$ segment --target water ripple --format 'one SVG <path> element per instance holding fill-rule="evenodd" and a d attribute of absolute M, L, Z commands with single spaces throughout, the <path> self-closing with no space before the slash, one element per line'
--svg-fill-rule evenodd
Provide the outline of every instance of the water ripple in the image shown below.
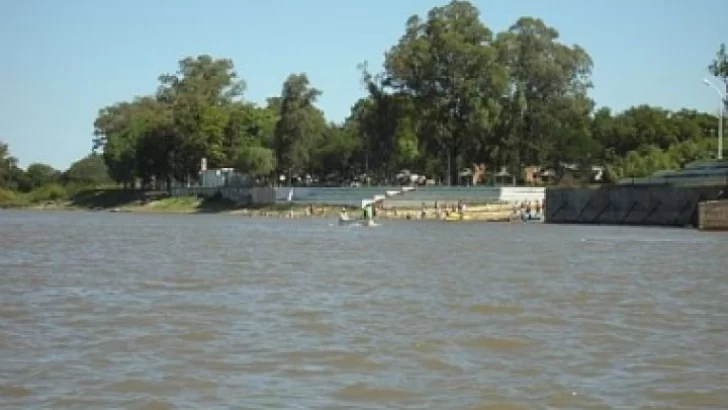
<path fill-rule="evenodd" d="M 214 408 L 289 409 L 390 408 L 487 409 L 727 408 L 728 404 L 728 276 L 728 237 L 685 230 L 496 224 L 420 224 L 391 221 L 376 229 L 340 229 L 324 221 L 284 221 L 209 215 L 195 216 L 1 211 L 0 226 L 0 400 L 7 409 L 49 408 L 206 409 Z"/>

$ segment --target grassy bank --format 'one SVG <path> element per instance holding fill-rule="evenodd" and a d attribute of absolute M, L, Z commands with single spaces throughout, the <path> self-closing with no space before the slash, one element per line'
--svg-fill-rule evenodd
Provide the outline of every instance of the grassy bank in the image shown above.
<path fill-rule="evenodd" d="M 329 218 L 336 218 L 341 210 L 341 206 L 330 206 L 295 204 L 282 204 L 254 207 L 242 207 L 230 201 L 218 197 L 205 199 L 194 197 L 169 197 L 163 192 L 156 192 L 103 188 L 89 188 L 72 190 L 61 186 L 49 186 L 26 194 L 0 190 L 0 207 L 40 210 L 80 210 L 122 212 L 197 213 L 224 213 L 237 215 L 293 219 L 318 217 Z M 493 221 L 505 221 L 509 219 L 510 207 L 502 205 L 469 206 L 468 220 Z M 420 219 L 421 208 L 391 208 L 378 211 L 378 219 L 401 219 L 416 220 Z M 437 219 L 434 209 L 427 209 L 425 220 Z M 361 211 L 355 207 L 350 209 L 350 215 L 357 217 Z"/>
<path fill-rule="evenodd" d="M 22 193 L 0 189 L 0 207 L 5 208 L 40 209 L 55 209 L 109 211 L 123 211 L 130 212 L 135 211 L 187 213 L 218 212 L 232 211 L 239 208 L 232 202 L 219 198 L 203 199 L 194 197 L 170 198 L 163 192 L 155 192 L 109 188 L 83 188 L 77 189 L 69 188 L 58 185 L 50 185 L 28 193 Z"/>
<path fill-rule="evenodd" d="M 27 193 L 19 192 L 11 190 L 0 188 L 0 208 L 25 208 L 35 206 L 43 203 L 54 202 L 60 202 L 67 201 L 70 196 L 82 190 L 82 188 L 68 187 L 57 184 L 49 184 Z"/>
<path fill-rule="evenodd" d="M 12 209 L 57 210 L 79 210 L 125 212 L 201 213 L 225 213 L 256 214 L 270 216 L 274 214 L 286 215 L 291 214 L 298 215 L 308 212 L 309 207 L 301 205 L 274 205 L 258 207 L 242 207 L 231 201 L 218 197 L 209 198 L 187 197 L 168 197 L 165 192 L 156 192 L 110 188 L 93 188 L 71 189 L 58 185 L 50 185 L 28 193 L 22 193 L 14 191 L 0 189 L 0 208 Z M 326 207 L 324 213 L 334 215 L 334 207 Z M 337 213 L 339 208 L 335 206 Z M 320 210 L 315 214 L 321 214 Z"/>

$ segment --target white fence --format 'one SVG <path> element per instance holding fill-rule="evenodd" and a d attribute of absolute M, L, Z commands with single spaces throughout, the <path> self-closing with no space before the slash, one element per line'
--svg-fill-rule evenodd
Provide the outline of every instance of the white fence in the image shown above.
<path fill-rule="evenodd" d="M 533 202 L 536 201 L 543 202 L 545 195 L 545 187 L 501 187 L 499 194 L 499 201 L 511 203 L 529 201 Z"/>
<path fill-rule="evenodd" d="M 421 187 L 411 191 L 385 199 L 385 204 L 396 206 L 419 206 L 422 202 L 429 203 L 438 202 L 443 204 L 454 203 L 461 200 L 467 203 L 476 204 L 503 202 L 513 203 L 528 201 L 543 201 L 546 190 L 542 187 L 492 187 L 478 186 L 476 187 Z M 402 187 L 390 186 L 388 187 L 362 187 L 358 188 L 346 187 L 276 187 L 276 201 L 281 202 L 307 203 L 325 205 L 346 205 L 355 206 L 361 203 L 361 199 L 371 199 L 375 196 L 384 194 L 389 191 L 397 191 Z"/>
<path fill-rule="evenodd" d="M 363 199 L 371 199 L 375 196 L 384 194 L 388 191 L 397 191 L 402 187 L 364 187 L 360 188 L 342 187 L 207 187 L 192 187 L 176 187 L 171 189 L 171 196 L 194 196 L 211 197 L 219 194 L 224 198 L 242 204 L 264 205 L 279 202 L 288 202 L 324 205 L 340 205 L 359 206 Z M 527 201 L 544 201 L 545 189 L 541 187 L 424 187 L 385 199 L 385 204 L 399 207 L 408 206 L 418 206 L 422 203 L 430 204 L 436 201 L 442 204 L 454 203 L 458 201 L 474 204 L 494 203 L 498 202 L 517 203 Z"/>
<path fill-rule="evenodd" d="M 199 196 L 209 198 L 218 194 L 224 199 L 230 200 L 240 204 L 252 204 L 259 205 L 274 204 L 276 201 L 276 192 L 274 188 L 268 187 L 176 187 L 171 189 L 171 195 L 176 197 L 191 196 Z"/>

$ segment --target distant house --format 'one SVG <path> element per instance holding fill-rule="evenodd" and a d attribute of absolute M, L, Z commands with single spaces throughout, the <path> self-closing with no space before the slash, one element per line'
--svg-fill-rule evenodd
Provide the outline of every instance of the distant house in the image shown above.
<path fill-rule="evenodd" d="M 492 175 L 492 180 L 495 185 L 516 185 L 516 177 L 511 174 L 504 165 L 498 172 Z"/>
<path fill-rule="evenodd" d="M 605 174 L 605 166 L 593 165 L 587 168 L 583 168 L 577 164 L 569 163 L 565 163 L 561 162 L 558 167 L 558 170 L 554 170 L 554 175 L 559 177 L 559 179 L 568 178 L 594 183 L 599 183 L 604 182 Z"/>
<path fill-rule="evenodd" d="M 193 187 L 200 188 L 242 187 L 249 186 L 254 182 L 249 176 L 240 173 L 233 168 L 225 167 L 208 169 L 206 159 L 202 158 L 199 171 L 196 180 L 188 181 L 174 181 L 171 187 L 180 188 L 191 188 Z"/>
<path fill-rule="evenodd" d="M 427 176 L 414 173 L 410 170 L 404 169 L 395 175 L 395 179 L 401 184 L 406 185 L 422 185 L 426 184 L 427 180 Z"/>
<path fill-rule="evenodd" d="M 211 188 L 229 186 L 243 186 L 247 184 L 248 180 L 245 176 L 239 173 L 232 168 L 220 168 L 216 169 L 207 169 L 200 172 L 200 176 L 199 185 L 202 187 Z"/>
<path fill-rule="evenodd" d="M 527 166 L 522 169 L 523 179 L 526 184 L 531 185 L 540 184 L 543 182 L 542 175 L 543 168 L 539 166 Z"/>

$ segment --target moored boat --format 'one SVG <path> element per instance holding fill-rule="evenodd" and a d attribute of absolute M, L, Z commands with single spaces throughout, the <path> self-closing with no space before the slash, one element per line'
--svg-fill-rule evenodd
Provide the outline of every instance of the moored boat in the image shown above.
<path fill-rule="evenodd" d="M 358 219 L 347 219 L 339 218 L 338 223 L 341 226 L 355 225 L 360 223 L 360 220 Z"/>

